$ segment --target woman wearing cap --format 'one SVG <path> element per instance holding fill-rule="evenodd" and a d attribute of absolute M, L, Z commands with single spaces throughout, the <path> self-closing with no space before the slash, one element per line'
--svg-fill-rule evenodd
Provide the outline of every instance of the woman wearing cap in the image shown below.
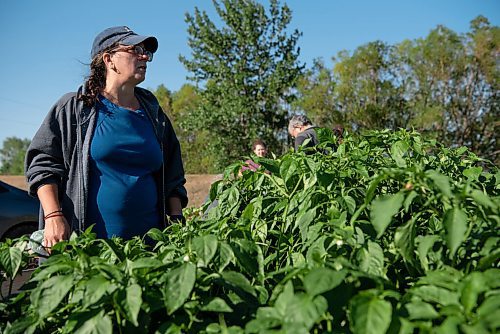
<path fill-rule="evenodd" d="M 136 86 L 145 80 L 147 67 L 159 45 L 155 37 L 138 35 L 126 27 L 112 27 L 103 31 L 95 38 L 91 52 L 90 74 L 78 92 L 65 94 L 52 108 L 34 137 L 28 150 L 26 158 L 26 173 L 30 193 L 41 200 L 40 224 L 44 231 L 44 245 L 49 248 L 59 241 L 67 239 L 72 231 L 82 231 L 92 225 L 99 238 L 121 237 L 127 239 L 137 236 L 143 236 L 151 227 L 163 228 L 169 219 L 182 219 L 182 208 L 187 205 L 187 196 L 179 143 L 171 124 L 152 93 Z"/>

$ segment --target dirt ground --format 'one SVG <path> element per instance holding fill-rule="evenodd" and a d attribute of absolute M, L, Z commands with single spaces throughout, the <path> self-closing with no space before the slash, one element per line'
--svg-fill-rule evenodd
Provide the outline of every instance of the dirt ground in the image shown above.
<path fill-rule="evenodd" d="M 188 194 L 189 202 L 188 207 L 198 207 L 202 205 L 208 194 L 211 184 L 221 177 L 220 175 L 202 174 L 186 174 L 186 187 Z M 9 184 L 22 189 L 27 189 L 27 185 L 24 176 L 20 176 L 0 175 L 0 180 L 1 180 Z"/>

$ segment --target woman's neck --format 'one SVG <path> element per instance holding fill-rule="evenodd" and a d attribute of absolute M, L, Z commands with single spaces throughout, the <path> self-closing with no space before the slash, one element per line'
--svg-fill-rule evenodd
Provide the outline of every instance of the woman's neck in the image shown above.
<path fill-rule="evenodd" d="M 107 99 L 113 103 L 126 109 L 135 110 L 139 109 L 139 103 L 134 93 L 134 87 L 120 86 L 116 86 L 106 85 L 106 87 L 102 90 L 101 94 Z"/>

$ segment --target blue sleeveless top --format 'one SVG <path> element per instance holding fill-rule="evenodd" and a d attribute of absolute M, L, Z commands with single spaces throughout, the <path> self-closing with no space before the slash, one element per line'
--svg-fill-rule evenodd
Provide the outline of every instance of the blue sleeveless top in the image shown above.
<path fill-rule="evenodd" d="M 158 191 L 152 173 L 160 169 L 162 162 L 162 153 L 151 122 L 145 112 L 141 110 L 132 111 L 116 105 L 100 95 L 100 103 L 97 103 L 97 122 L 90 149 L 90 179 L 88 203 L 88 224 L 95 224 L 94 229 L 98 238 L 109 238 L 113 236 L 118 236 L 127 239 L 137 236 L 143 236 L 150 228 L 159 227 L 161 217 L 158 204 Z"/>

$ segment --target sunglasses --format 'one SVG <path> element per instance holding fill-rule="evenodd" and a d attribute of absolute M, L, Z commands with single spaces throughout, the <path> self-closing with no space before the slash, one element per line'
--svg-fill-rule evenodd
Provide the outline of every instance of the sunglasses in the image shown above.
<path fill-rule="evenodd" d="M 151 62 L 153 59 L 153 52 L 150 51 L 145 49 L 145 48 L 138 45 L 134 45 L 136 46 L 118 48 L 110 51 L 110 53 L 121 52 L 125 52 L 132 53 L 138 56 L 144 56 L 144 55 L 148 57 L 148 62 Z"/>

